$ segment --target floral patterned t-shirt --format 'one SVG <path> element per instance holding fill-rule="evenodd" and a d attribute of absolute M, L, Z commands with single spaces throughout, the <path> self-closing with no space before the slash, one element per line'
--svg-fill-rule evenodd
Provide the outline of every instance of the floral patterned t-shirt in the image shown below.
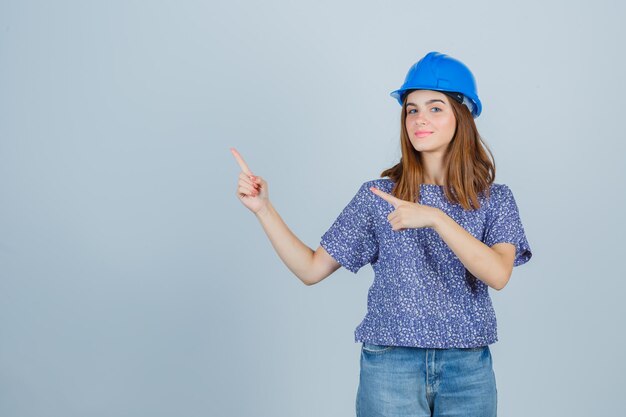
<path fill-rule="evenodd" d="M 497 342 L 497 322 L 487 285 L 470 274 L 454 253 L 433 228 L 413 228 L 394 231 L 386 217 L 395 209 L 392 205 L 373 193 L 369 188 L 373 186 L 390 194 L 394 184 L 389 178 L 366 181 L 321 238 L 321 246 L 344 267 L 355 274 L 365 264 L 372 264 L 375 276 L 368 293 L 366 316 L 355 330 L 355 341 L 380 345 L 409 346 L 427 348 L 466 348 L 483 346 Z M 475 237 L 490 247 L 497 243 L 508 242 L 516 246 L 515 267 L 526 263 L 532 256 L 514 197 L 508 186 L 494 183 L 490 189 L 490 199 L 479 193 L 480 209 L 467 211 L 459 204 L 452 204 L 446 199 L 443 186 L 432 184 L 421 184 L 418 203 L 439 208 Z"/>

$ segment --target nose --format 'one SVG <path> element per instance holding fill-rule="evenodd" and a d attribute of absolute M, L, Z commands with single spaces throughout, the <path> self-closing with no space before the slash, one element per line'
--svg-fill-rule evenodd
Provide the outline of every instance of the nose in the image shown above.
<path fill-rule="evenodd" d="M 418 113 L 415 118 L 415 124 L 418 125 L 422 126 L 426 125 L 427 122 L 425 118 L 422 113 Z"/>

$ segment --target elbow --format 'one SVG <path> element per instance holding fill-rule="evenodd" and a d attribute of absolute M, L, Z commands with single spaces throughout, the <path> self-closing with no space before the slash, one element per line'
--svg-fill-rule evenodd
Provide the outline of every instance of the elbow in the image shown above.
<path fill-rule="evenodd" d="M 301 279 L 304 285 L 308 286 L 312 286 L 319 283 L 329 276 L 329 274 L 325 273 L 321 274 L 318 270 L 318 273 L 314 273 L 309 275 L 302 278 Z"/>
<path fill-rule="evenodd" d="M 314 282 L 307 277 L 303 277 L 297 276 L 300 281 L 306 286 L 309 286 L 314 285 Z"/>
<path fill-rule="evenodd" d="M 321 281 L 321 280 L 311 276 L 307 276 L 309 277 L 304 277 L 300 278 L 301 282 L 306 286 L 312 286 L 316 284 Z"/>
<path fill-rule="evenodd" d="M 492 286 L 492 288 L 498 291 L 502 290 L 508 283 L 510 278 L 510 274 L 502 278 L 498 279 Z"/>

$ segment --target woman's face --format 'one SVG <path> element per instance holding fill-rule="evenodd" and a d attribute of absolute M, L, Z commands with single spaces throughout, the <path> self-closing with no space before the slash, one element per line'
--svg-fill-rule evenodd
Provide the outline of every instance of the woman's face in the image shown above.
<path fill-rule="evenodd" d="M 454 135 L 456 127 L 456 121 L 448 96 L 440 92 L 431 90 L 416 90 L 407 95 L 406 106 L 406 115 L 405 124 L 408 136 L 413 146 L 417 151 L 422 152 L 445 151 L 448 145 L 451 141 Z"/>

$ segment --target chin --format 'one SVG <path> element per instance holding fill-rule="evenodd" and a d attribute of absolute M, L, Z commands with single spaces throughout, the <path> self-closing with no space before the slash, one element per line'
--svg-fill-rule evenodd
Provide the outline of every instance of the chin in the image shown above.
<path fill-rule="evenodd" d="M 413 142 L 412 143 L 413 148 L 419 151 L 431 150 L 433 148 L 432 144 L 421 143 L 417 143 Z"/>
<path fill-rule="evenodd" d="M 438 152 L 446 148 L 444 147 L 446 146 L 425 146 L 421 144 L 417 146 L 414 145 L 413 147 L 416 151 L 425 153 L 428 152 Z"/>

